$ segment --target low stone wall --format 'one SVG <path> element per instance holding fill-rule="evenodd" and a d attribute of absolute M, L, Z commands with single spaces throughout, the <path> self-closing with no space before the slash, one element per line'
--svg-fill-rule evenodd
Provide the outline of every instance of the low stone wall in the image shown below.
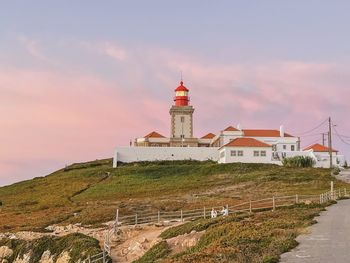
<path fill-rule="evenodd" d="M 123 162 L 127 163 L 132 162 L 149 161 L 172 160 L 193 160 L 204 161 L 209 160 L 218 161 L 219 157 L 219 153 L 218 148 L 214 147 L 116 147 L 113 160 L 113 167 L 117 167 L 117 162 Z"/>

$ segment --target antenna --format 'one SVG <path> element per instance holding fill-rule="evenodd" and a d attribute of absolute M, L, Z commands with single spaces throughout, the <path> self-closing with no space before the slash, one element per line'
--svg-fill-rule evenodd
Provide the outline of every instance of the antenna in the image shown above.
<path fill-rule="evenodd" d="M 181 82 L 183 81 L 183 77 L 182 70 L 180 70 Z"/>

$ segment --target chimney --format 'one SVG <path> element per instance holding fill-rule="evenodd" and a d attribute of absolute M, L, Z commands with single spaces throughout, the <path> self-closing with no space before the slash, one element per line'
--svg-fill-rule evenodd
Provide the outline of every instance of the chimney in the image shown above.
<path fill-rule="evenodd" d="M 284 131 L 284 127 L 282 124 L 280 127 L 280 137 L 284 137 L 285 133 Z"/>

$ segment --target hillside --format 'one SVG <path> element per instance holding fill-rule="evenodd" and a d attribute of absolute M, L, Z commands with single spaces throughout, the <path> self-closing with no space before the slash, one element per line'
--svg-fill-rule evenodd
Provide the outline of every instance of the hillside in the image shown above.
<path fill-rule="evenodd" d="M 119 208 L 121 215 L 132 212 L 185 209 L 196 207 L 218 205 L 235 202 L 239 203 L 245 200 L 267 197 L 274 195 L 317 194 L 329 189 L 330 181 L 335 179 L 329 175 L 329 170 L 308 168 L 303 169 L 287 168 L 272 165 L 252 164 L 219 164 L 211 162 L 198 162 L 192 161 L 125 164 L 116 169 L 112 169 L 112 159 L 107 159 L 72 165 L 57 171 L 45 177 L 36 178 L 0 188 L 0 231 L 40 230 L 51 224 L 57 224 L 80 223 L 97 225 L 112 219 L 115 215 L 116 209 Z M 336 181 L 336 187 L 342 187 L 346 184 Z"/>

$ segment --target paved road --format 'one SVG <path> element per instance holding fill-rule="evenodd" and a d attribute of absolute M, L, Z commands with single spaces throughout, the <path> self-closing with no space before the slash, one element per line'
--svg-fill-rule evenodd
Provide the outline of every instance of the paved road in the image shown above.
<path fill-rule="evenodd" d="M 281 263 L 328 263 L 332 262 L 337 263 L 350 263 L 350 200 L 341 200 L 337 204 L 327 208 L 327 211 L 321 213 L 321 216 L 315 219 L 319 222 L 310 228 L 311 232 L 310 234 L 302 235 L 297 238 L 297 240 L 300 244 L 290 252 L 286 253 L 281 256 Z"/>
<path fill-rule="evenodd" d="M 339 175 L 334 176 L 339 180 L 343 181 L 347 183 L 350 183 L 350 169 L 344 169 L 346 170 L 342 170 Z"/>

